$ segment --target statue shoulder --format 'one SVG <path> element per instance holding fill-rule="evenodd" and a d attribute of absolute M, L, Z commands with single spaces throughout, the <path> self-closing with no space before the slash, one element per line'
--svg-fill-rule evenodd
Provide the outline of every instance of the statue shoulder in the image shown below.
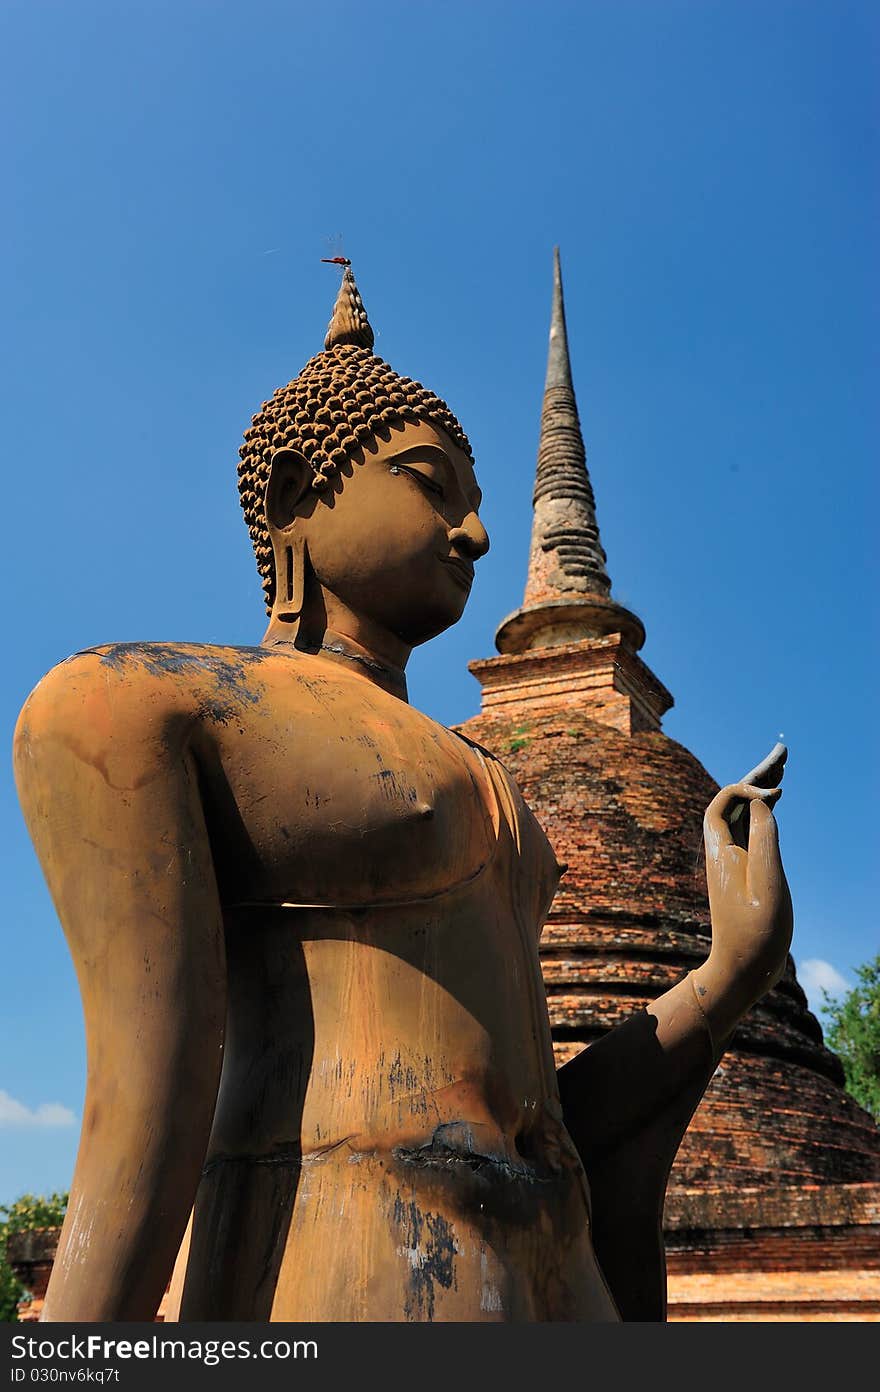
<path fill-rule="evenodd" d="M 259 664 L 259 649 L 225 647 L 191 643 L 128 642 L 107 644 L 77 652 L 51 669 L 30 694 L 19 717 L 16 744 L 25 733 L 32 740 L 60 734 L 69 729 L 77 730 L 93 744 L 116 738 L 124 731 L 134 738 L 139 732 L 156 731 L 176 721 L 191 722 L 203 715 L 212 716 L 232 703 L 253 701 L 254 682 L 253 667 Z"/>

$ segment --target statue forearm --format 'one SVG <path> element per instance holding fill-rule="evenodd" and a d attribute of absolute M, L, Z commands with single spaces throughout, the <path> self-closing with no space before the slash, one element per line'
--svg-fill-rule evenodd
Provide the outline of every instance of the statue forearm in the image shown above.
<path fill-rule="evenodd" d="M 615 1028 L 558 1071 L 558 1077 L 565 1123 L 579 1152 L 590 1186 L 593 1209 L 593 1238 L 596 1254 L 624 1320 L 662 1320 L 665 1312 L 665 1272 L 661 1225 L 667 1178 L 685 1130 L 711 1078 L 719 1056 L 689 975 L 649 1006 Z"/>
<path fill-rule="evenodd" d="M 697 999 L 691 973 L 647 1007 L 613 1029 L 559 1070 L 558 1079 L 566 1124 L 584 1159 L 608 1153 L 648 1127 L 657 1128 L 668 1113 L 676 1148 L 689 1119 L 711 1077 L 719 1057 L 718 1045 Z M 682 1127 L 678 1120 L 683 1110 L 688 1112 Z"/>
<path fill-rule="evenodd" d="M 216 1091 L 222 1022 L 210 1022 L 195 1001 L 190 1028 L 173 1030 L 160 1049 L 152 1049 L 120 1079 L 121 1065 L 90 1064 L 81 1138 L 69 1205 L 41 1319 L 49 1321 L 88 1321 L 153 1320 L 166 1287 L 199 1180 L 210 1129 Z M 91 1055 L 124 1046 L 128 1039 L 96 1026 L 95 1012 L 87 1012 Z M 117 1097 L 121 1085 L 136 1100 L 127 1105 Z M 131 1030 L 141 1027 L 145 1016 L 133 1016 Z"/>

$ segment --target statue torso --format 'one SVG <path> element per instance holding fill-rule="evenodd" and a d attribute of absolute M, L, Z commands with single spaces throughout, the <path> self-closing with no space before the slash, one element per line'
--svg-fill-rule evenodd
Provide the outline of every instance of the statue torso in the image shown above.
<path fill-rule="evenodd" d="M 590 1248 L 585 1178 L 561 1119 L 536 941 L 559 876 L 552 850 L 501 764 L 340 664 L 285 650 L 134 646 L 109 650 L 100 660 L 129 664 L 132 678 L 184 684 L 197 717 L 189 728 L 226 925 L 229 995 L 228 1029 L 219 1099 L 196 1214 L 183 1306 L 186 1318 L 363 1319 L 530 1319 L 615 1318 Z M 303 1278 L 320 1256 L 320 1280 Z"/>

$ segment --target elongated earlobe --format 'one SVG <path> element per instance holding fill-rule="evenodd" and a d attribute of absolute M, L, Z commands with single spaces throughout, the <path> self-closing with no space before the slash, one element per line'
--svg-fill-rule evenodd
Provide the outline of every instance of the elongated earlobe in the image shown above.
<path fill-rule="evenodd" d="M 297 624 L 302 612 L 304 602 L 306 551 L 304 539 L 290 533 L 272 535 L 273 549 L 275 553 L 276 595 L 272 616 L 287 624 Z"/>
<path fill-rule="evenodd" d="M 275 577 L 275 597 L 271 617 L 287 625 L 291 640 L 295 637 L 304 603 L 306 561 L 306 544 L 301 532 L 300 510 L 309 494 L 313 473 L 306 459 L 297 451 L 285 448 L 275 452 L 266 491 L 265 510 L 267 529 L 273 550 Z"/>

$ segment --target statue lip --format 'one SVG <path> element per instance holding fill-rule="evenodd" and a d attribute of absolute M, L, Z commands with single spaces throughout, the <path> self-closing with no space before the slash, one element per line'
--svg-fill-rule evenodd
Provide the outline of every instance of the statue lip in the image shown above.
<path fill-rule="evenodd" d="M 452 556 L 440 558 L 444 564 L 448 565 L 466 584 L 469 589 L 472 585 L 474 577 L 474 566 L 472 562 L 460 557 Z"/>

